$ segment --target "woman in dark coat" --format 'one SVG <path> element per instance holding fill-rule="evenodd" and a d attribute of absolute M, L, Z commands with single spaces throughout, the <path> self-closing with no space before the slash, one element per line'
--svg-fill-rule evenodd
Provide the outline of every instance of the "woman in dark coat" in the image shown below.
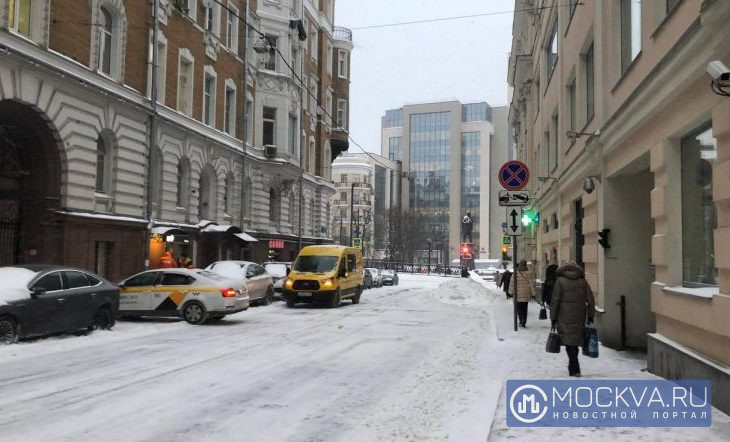
<path fill-rule="evenodd" d="M 560 337 L 561 345 L 565 345 L 569 360 L 568 370 L 570 376 L 580 377 L 581 375 L 578 359 L 578 347 L 583 344 L 585 323 L 593 323 L 595 308 L 595 301 L 589 284 L 585 279 L 584 270 L 579 266 L 571 263 L 561 267 L 556 271 L 557 278 L 552 292 L 552 296 L 550 313 L 552 324 L 557 326 L 557 330 Z"/>
<path fill-rule="evenodd" d="M 557 276 L 556 274 L 558 266 L 554 264 L 548 266 L 546 270 L 545 277 L 542 287 L 542 301 L 544 306 L 549 307 L 551 303 L 552 293 Z"/>

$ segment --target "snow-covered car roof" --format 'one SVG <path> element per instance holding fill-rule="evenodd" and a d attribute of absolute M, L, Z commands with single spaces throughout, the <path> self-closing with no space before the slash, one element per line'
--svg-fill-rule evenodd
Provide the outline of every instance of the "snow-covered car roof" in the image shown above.
<path fill-rule="evenodd" d="M 0 267 L 0 305 L 6 304 L 10 302 L 28 298 L 30 293 L 27 285 L 40 273 L 23 267 Z"/>

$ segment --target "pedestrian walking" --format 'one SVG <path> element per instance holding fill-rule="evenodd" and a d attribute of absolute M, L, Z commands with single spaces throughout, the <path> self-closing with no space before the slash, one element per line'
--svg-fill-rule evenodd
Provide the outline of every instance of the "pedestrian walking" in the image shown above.
<path fill-rule="evenodd" d="M 556 273 L 559 266 L 552 264 L 546 268 L 545 277 L 542 287 L 542 302 L 544 307 L 550 307 L 554 285 L 557 277 Z"/>
<path fill-rule="evenodd" d="M 570 263 L 560 267 L 556 273 L 557 278 L 555 282 L 552 294 L 550 314 L 552 325 L 557 327 L 557 331 L 560 338 L 561 345 L 565 346 L 569 361 L 568 368 L 569 376 L 580 377 L 581 373 L 578 357 L 578 348 L 583 344 L 585 323 L 592 324 L 595 311 L 595 301 L 589 284 L 585 279 L 584 270 L 576 264 Z"/>
<path fill-rule="evenodd" d="M 528 267 L 526 260 L 522 259 L 519 263 L 517 268 L 512 276 L 512 280 L 510 284 L 512 286 L 512 290 L 517 302 L 517 310 L 520 326 L 524 328 L 526 325 L 528 309 L 528 304 L 533 296 L 535 276 L 533 272 Z"/>
<path fill-rule="evenodd" d="M 178 260 L 178 267 L 180 268 L 193 269 L 192 260 L 184 254 L 182 254 Z"/>
<path fill-rule="evenodd" d="M 502 280 L 502 287 L 506 295 L 506 296 L 508 300 L 511 296 L 510 289 L 509 291 L 511 278 L 512 276 L 512 272 L 507 268 L 502 275 L 501 282 Z"/>
<path fill-rule="evenodd" d="M 174 268 L 178 267 L 177 262 L 173 256 L 171 251 L 166 251 L 165 253 L 160 260 L 160 268 Z"/>

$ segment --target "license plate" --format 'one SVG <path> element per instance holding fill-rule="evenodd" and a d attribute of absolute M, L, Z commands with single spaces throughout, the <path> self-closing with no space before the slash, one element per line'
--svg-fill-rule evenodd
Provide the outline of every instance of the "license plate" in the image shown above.
<path fill-rule="evenodd" d="M 297 296 L 304 297 L 308 297 L 312 296 L 312 293 L 310 292 L 297 292 Z"/>

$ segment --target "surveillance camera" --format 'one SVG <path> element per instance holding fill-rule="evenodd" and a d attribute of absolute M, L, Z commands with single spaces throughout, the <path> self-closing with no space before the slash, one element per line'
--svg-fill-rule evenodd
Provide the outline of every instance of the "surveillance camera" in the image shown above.
<path fill-rule="evenodd" d="M 595 184 L 592 178 L 590 177 L 586 177 L 583 184 L 583 190 L 588 194 L 592 194 L 595 189 Z"/>
<path fill-rule="evenodd" d="M 707 64 L 707 71 L 716 83 L 718 86 L 725 87 L 730 86 L 730 69 L 723 62 L 715 60 Z"/>

